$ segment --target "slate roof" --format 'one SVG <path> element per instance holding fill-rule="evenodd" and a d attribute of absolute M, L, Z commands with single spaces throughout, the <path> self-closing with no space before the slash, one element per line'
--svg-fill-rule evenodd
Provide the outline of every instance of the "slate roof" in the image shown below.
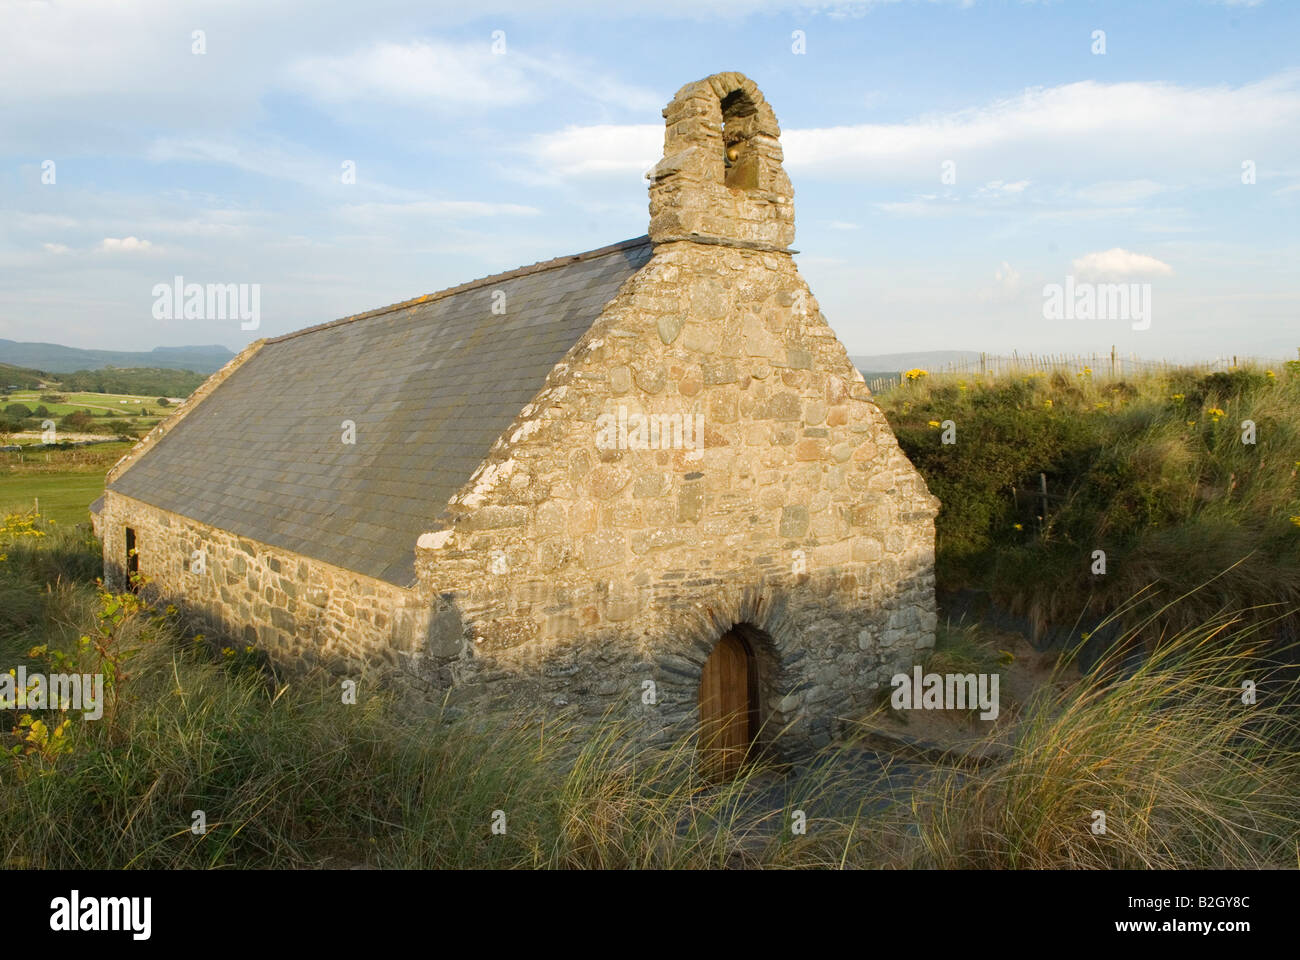
<path fill-rule="evenodd" d="M 467 481 L 497 439 L 541 387 L 547 375 L 624 284 L 651 257 L 650 239 L 644 237 L 570 257 L 565 257 L 465 284 L 433 295 L 271 339 L 108 485 L 110 490 L 221 529 L 402 586 L 414 584 L 414 543 L 420 534 L 431 529 L 451 496 Z M 345 419 L 356 422 L 356 445 L 341 443 Z M 506 293 L 504 314 L 491 313 L 495 290 Z"/>

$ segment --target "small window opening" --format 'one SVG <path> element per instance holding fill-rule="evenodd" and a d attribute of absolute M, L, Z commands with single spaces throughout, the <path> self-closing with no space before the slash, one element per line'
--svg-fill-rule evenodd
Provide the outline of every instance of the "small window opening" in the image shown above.
<path fill-rule="evenodd" d="M 735 90 L 722 99 L 724 165 L 726 186 L 737 189 L 753 190 L 759 186 L 758 156 L 751 147 L 749 141 L 752 134 L 753 118 L 757 111 L 750 97 L 741 90 Z"/>
<path fill-rule="evenodd" d="M 133 528 L 127 527 L 125 531 L 127 585 L 132 592 L 139 592 L 139 558 L 137 546 L 136 534 Z"/>

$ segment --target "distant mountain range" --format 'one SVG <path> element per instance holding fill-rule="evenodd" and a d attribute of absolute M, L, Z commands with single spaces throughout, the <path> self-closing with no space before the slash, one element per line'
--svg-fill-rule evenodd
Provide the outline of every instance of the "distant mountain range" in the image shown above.
<path fill-rule="evenodd" d="M 0 363 L 37 369 L 52 373 L 69 373 L 80 370 L 99 370 L 107 367 L 181 369 L 209 375 L 219 369 L 236 355 L 228 348 L 218 345 L 158 347 L 146 352 L 82 349 L 47 343 L 22 342 L 0 339 Z M 915 368 L 936 369 L 948 364 L 979 359 L 978 351 L 941 350 L 903 353 L 851 356 L 851 360 L 863 374 L 877 376 L 896 373 Z"/>
<path fill-rule="evenodd" d="M 872 375 L 878 376 L 897 373 L 917 368 L 929 370 L 937 369 L 951 363 L 960 363 L 979 359 L 981 353 L 977 351 L 949 350 L 940 350 L 861 356 L 851 356 L 850 359 L 864 376 L 870 379 Z"/>
<path fill-rule="evenodd" d="M 81 370 L 100 370 L 108 367 L 125 368 L 155 368 L 185 370 L 206 374 L 215 372 L 236 355 L 227 348 L 219 345 L 158 347 L 146 352 L 80 349 L 49 343 L 19 342 L 0 338 L 0 363 L 43 370 L 49 373 L 69 373 Z"/>

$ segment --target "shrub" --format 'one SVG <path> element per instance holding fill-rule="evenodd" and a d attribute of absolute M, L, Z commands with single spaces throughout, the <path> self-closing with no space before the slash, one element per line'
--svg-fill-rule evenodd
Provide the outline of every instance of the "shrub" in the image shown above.
<path fill-rule="evenodd" d="M 1248 368 L 1211 374 L 1188 370 L 1108 382 L 1058 369 L 1053 374 L 988 378 L 936 375 L 885 393 L 879 400 L 903 448 L 942 503 L 936 526 L 937 581 L 940 589 L 983 588 L 1016 611 L 1035 609 L 1050 622 L 1070 624 L 1083 613 L 1111 610 L 1148 585 L 1167 598 L 1207 584 L 1191 601 L 1168 612 L 1184 627 L 1225 607 L 1282 603 L 1300 607 L 1300 536 L 1286 518 L 1300 515 L 1300 379 Z M 1110 560 L 1105 577 L 1090 574 L 1091 554 L 1102 548 Z M 956 423 L 957 444 L 941 445 L 938 424 L 950 418 Z M 1240 423 L 1248 418 L 1257 423 L 1257 444 L 1242 444 Z M 1040 473 L 1047 478 L 1048 508 L 1044 519 L 1040 489 Z"/>
<path fill-rule="evenodd" d="M 72 412 L 62 417 L 60 423 L 64 428 L 75 431 L 87 431 L 93 426 L 94 422 L 92 415 L 88 411 L 83 410 Z"/>

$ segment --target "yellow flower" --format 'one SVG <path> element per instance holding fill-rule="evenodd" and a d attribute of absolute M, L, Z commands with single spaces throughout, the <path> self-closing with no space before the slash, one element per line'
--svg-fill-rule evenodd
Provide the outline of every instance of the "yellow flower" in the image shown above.
<path fill-rule="evenodd" d="M 928 425 L 933 428 L 940 428 L 942 424 L 938 421 L 932 420 L 928 421 Z"/>
<path fill-rule="evenodd" d="M 910 382 L 914 382 L 928 375 L 926 370 L 919 368 L 914 368 L 904 372 L 904 379 Z"/>
<path fill-rule="evenodd" d="M 1050 408 L 1053 406 L 1053 401 L 1049 398 L 1044 401 L 1045 407 Z"/>
<path fill-rule="evenodd" d="M 252 654 L 254 651 L 254 647 L 251 645 L 245 645 L 245 653 Z"/>
<path fill-rule="evenodd" d="M 222 650 L 222 654 L 227 657 L 233 656 L 235 651 L 229 647 L 224 647 Z"/>
<path fill-rule="evenodd" d="M 1266 376 L 1270 378 L 1275 378 L 1275 373 L 1271 370 L 1267 370 L 1266 372 Z"/>
<path fill-rule="evenodd" d="M 1019 523 L 1016 523 L 1012 526 L 1018 531 L 1023 531 L 1023 524 Z"/>
<path fill-rule="evenodd" d="M 1181 393 L 1177 393 L 1172 395 L 1171 399 L 1175 401 L 1181 401 L 1185 399 L 1185 395 Z"/>

